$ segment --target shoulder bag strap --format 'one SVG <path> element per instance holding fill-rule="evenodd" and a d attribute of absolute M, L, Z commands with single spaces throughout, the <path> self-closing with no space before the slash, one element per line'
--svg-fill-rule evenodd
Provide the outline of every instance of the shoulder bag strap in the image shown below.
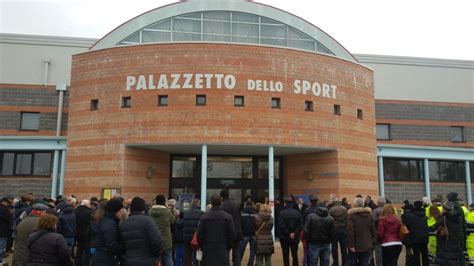
<path fill-rule="evenodd" d="M 258 230 L 256 234 L 257 237 L 263 227 L 265 223 L 264 221 Z"/>

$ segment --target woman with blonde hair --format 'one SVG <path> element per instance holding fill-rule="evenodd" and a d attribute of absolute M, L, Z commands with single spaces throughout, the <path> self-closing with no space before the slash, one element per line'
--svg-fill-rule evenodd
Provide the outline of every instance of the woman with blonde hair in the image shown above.
<path fill-rule="evenodd" d="M 382 248 L 382 266 L 398 266 L 398 259 L 402 249 L 402 243 L 399 234 L 401 222 L 398 216 L 397 216 L 395 208 L 390 204 L 386 204 L 383 209 L 381 216 L 380 216 L 377 228 L 377 241 L 381 244 Z"/>
<path fill-rule="evenodd" d="M 255 246 L 255 251 L 257 263 L 257 266 L 263 266 L 263 261 L 265 258 L 265 266 L 271 266 L 271 257 L 274 252 L 274 245 L 272 233 L 271 231 L 274 225 L 273 218 L 271 215 L 271 207 L 267 204 L 260 204 L 260 210 L 256 218 Z"/>
<path fill-rule="evenodd" d="M 38 230 L 30 235 L 28 241 L 28 265 L 43 265 L 56 266 L 69 265 L 70 259 L 70 252 L 65 239 L 62 235 L 55 232 L 58 219 L 55 215 L 49 214 L 42 214 L 38 221 Z"/>

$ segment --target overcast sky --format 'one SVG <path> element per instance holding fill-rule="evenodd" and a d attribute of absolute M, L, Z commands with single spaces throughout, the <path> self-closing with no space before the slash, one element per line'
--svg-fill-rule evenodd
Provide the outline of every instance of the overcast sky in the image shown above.
<path fill-rule="evenodd" d="M 378 54 L 455 59 L 474 60 L 474 0 L 324 0 L 258 0 L 257 2 L 264 3 L 290 12 L 307 20 L 322 29 L 338 41 L 352 53 Z M 142 13 L 163 5 L 176 2 L 167 0 L 0 0 L 0 32 L 61 36 L 100 38 L 124 22 Z"/>

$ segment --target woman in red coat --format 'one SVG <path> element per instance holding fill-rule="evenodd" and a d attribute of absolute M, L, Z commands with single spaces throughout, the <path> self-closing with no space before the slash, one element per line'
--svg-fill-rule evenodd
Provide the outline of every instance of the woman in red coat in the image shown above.
<path fill-rule="evenodd" d="M 378 223 L 377 232 L 377 239 L 380 244 L 381 242 L 382 250 L 382 262 L 383 266 L 397 266 L 398 259 L 402 249 L 402 243 L 399 234 L 401 223 L 399 218 L 396 214 L 395 208 L 390 204 L 386 204 L 383 209 L 383 211 Z"/>

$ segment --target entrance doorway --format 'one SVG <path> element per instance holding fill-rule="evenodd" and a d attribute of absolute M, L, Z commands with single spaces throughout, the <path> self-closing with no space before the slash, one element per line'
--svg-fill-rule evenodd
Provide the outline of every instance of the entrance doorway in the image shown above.
<path fill-rule="evenodd" d="M 253 202 L 264 202 L 268 197 L 268 158 L 259 156 L 225 156 L 209 155 L 207 159 L 207 191 L 206 196 L 208 203 L 212 195 L 217 194 L 223 189 L 228 189 L 230 197 L 234 199 L 239 205 L 250 197 Z M 172 155 L 170 168 L 170 197 L 177 199 L 179 194 L 200 194 L 201 188 L 201 155 Z M 275 156 L 274 165 L 274 177 L 275 199 L 280 199 L 282 195 L 282 183 L 283 179 L 282 172 L 282 158 Z"/>

